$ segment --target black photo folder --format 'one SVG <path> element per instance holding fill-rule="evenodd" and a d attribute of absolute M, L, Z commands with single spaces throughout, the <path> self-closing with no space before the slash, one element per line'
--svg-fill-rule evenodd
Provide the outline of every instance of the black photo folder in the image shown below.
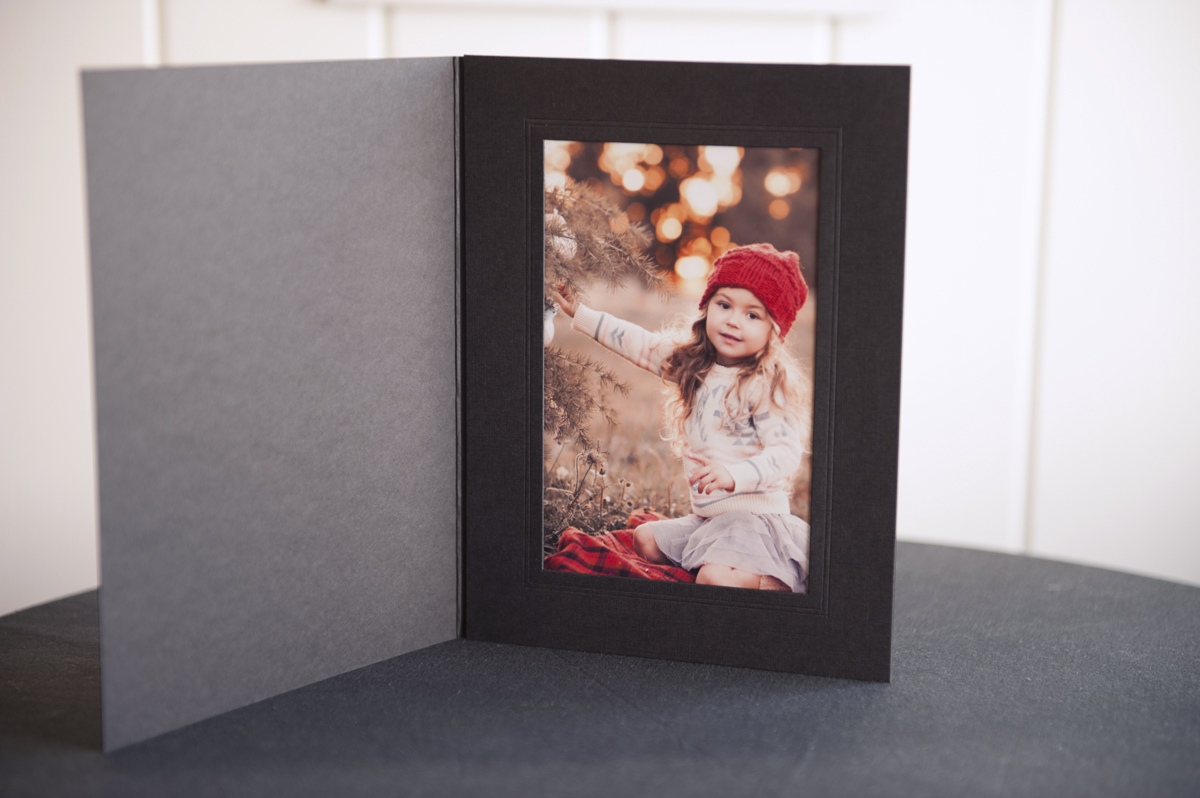
<path fill-rule="evenodd" d="M 100 517 L 103 747 L 112 750 L 309 683 L 456 637 L 886 681 L 890 664 L 909 83 L 908 67 L 702 64 L 468 57 L 85 72 L 83 76 Z M 821 168 L 810 591 L 804 596 L 543 571 L 541 567 L 543 140 L 566 140 L 818 148 Z"/>

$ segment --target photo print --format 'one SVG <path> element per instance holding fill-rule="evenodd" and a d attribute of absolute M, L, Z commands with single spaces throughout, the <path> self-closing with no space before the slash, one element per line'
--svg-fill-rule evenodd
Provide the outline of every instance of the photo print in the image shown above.
<path fill-rule="evenodd" d="M 819 178 L 818 149 L 546 140 L 544 144 L 544 224 L 543 567 L 547 570 L 804 594 L 808 589 Z"/>

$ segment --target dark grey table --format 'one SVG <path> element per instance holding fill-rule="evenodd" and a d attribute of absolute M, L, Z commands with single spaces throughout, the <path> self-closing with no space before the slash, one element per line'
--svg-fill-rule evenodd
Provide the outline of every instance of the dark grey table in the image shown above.
<path fill-rule="evenodd" d="M 893 682 L 882 685 L 661 661 L 454 641 L 348 673 L 106 756 L 99 754 L 99 688 L 96 595 L 94 591 L 0 618 L 0 795 L 454 795 L 574 796 L 991 795 L 1200 795 L 1200 588 L 1048 561 L 934 546 L 898 545 Z"/>

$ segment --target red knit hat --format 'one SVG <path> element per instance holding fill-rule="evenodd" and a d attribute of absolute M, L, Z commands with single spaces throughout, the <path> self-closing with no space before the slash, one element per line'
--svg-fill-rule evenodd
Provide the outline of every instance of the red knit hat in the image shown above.
<path fill-rule="evenodd" d="M 719 257 L 715 262 L 699 307 L 704 310 L 715 291 L 722 287 L 736 287 L 748 289 L 761 301 L 780 328 L 781 337 L 786 336 L 808 296 L 808 287 L 801 273 L 799 256 L 793 251 L 778 252 L 769 242 L 732 248 Z"/>

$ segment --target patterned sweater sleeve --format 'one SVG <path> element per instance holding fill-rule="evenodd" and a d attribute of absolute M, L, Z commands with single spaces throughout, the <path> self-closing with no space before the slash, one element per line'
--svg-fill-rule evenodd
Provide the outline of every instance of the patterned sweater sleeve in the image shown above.
<path fill-rule="evenodd" d="M 647 330 L 633 323 L 580 304 L 577 309 L 571 326 L 640 367 L 661 376 L 662 363 L 674 348 L 674 343 L 668 336 Z"/>
<path fill-rule="evenodd" d="M 799 429 L 789 421 L 780 408 L 767 403 L 750 418 L 762 447 L 758 453 L 735 464 L 726 467 L 734 480 L 736 493 L 751 492 L 774 489 L 791 478 L 800 467 L 804 448 Z"/>

